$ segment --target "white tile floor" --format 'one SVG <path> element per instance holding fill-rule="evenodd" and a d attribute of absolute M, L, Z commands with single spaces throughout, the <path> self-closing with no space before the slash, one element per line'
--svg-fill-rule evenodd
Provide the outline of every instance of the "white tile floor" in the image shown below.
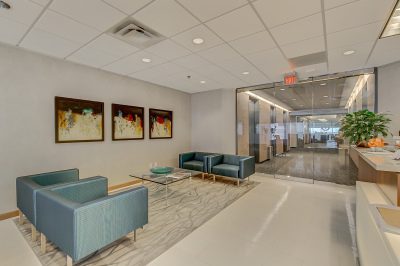
<path fill-rule="evenodd" d="M 350 232 L 354 230 L 352 223 L 355 197 L 355 189 L 346 187 L 320 184 L 307 184 L 290 181 L 278 180 L 262 176 L 257 176 L 252 179 L 262 182 L 261 184 L 174 246 L 151 263 L 151 266 L 174 266 L 187 265 L 196 266 L 227 265 L 231 266 L 238 265 L 305 266 L 352 266 L 356 265 L 353 253 L 354 239 Z M 12 220 L 0 222 L 0 233 L 2 240 L 0 244 L 0 265 L 12 266 L 17 265 L 26 265 L 35 266 L 40 264 L 36 257 L 18 231 Z"/>
<path fill-rule="evenodd" d="M 346 187 L 317 184 L 307 184 L 261 177 L 255 177 L 261 184 L 173 247 L 150 264 L 151 266 L 208 265 L 265 265 L 282 266 L 286 265 L 295 266 L 345 266 L 356 265 L 353 249 L 355 240 L 351 233 L 354 229 L 353 219 L 354 215 L 355 189 Z"/>

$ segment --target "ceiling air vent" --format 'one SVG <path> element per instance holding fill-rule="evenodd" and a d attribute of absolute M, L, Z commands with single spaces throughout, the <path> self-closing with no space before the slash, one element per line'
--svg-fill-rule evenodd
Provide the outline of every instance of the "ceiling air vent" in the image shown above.
<path fill-rule="evenodd" d="M 108 33 L 114 37 L 126 42 L 138 48 L 144 49 L 153 45 L 165 39 L 166 38 L 152 30 L 147 29 L 143 26 L 138 24 L 139 23 L 129 20 L 121 23 L 111 29 Z"/>

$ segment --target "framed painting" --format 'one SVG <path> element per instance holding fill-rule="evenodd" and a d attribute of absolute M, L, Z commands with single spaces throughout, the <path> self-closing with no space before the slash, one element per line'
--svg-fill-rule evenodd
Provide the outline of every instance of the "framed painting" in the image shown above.
<path fill-rule="evenodd" d="M 131 106 L 116 104 L 112 104 L 112 138 L 114 141 L 121 140 L 131 140 L 144 139 L 144 107 L 139 107 Z"/>
<path fill-rule="evenodd" d="M 159 139 L 172 138 L 173 128 L 173 112 L 171 111 L 155 109 L 149 109 L 149 133 L 150 139 Z"/>
<path fill-rule="evenodd" d="M 55 139 L 56 143 L 85 142 L 104 141 L 104 103 L 92 101 L 59 97 L 55 97 Z"/>

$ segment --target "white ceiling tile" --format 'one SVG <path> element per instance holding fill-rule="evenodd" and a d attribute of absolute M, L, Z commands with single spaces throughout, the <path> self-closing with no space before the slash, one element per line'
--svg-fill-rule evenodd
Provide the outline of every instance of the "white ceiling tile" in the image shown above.
<path fill-rule="evenodd" d="M 191 54 L 191 52 L 185 48 L 175 43 L 168 39 L 161 42 L 146 49 L 146 51 L 147 51 L 158 56 L 171 60 Z"/>
<path fill-rule="evenodd" d="M 329 34 L 327 36 L 328 49 L 332 49 L 355 44 L 359 43 L 363 43 L 375 40 L 379 37 L 383 22 L 376 22 L 358 27 Z"/>
<path fill-rule="evenodd" d="M 359 1 L 357 0 L 324 0 L 324 6 L 325 10 L 330 9 L 347 4 L 352 2 Z"/>
<path fill-rule="evenodd" d="M 192 70 L 196 72 L 197 72 L 204 76 L 216 81 L 221 84 L 225 88 L 234 88 L 243 87 L 247 85 L 249 85 L 248 84 L 224 70 L 219 67 L 212 65 L 210 65 L 206 67 L 199 67 Z"/>
<path fill-rule="evenodd" d="M 380 39 L 377 43 L 368 61 L 367 66 L 370 67 L 374 67 L 389 64 L 398 61 L 400 61 L 400 54 L 399 50 L 400 44 L 400 37 L 399 35 L 391 37 Z"/>
<path fill-rule="evenodd" d="M 211 19 L 230 11 L 243 5 L 248 2 L 245 0 L 217 0 L 219 1 L 211 0 L 177 0 L 182 4 L 189 10 L 197 17 L 201 20 L 204 21 Z"/>
<path fill-rule="evenodd" d="M 320 37 L 309 39 L 302 41 L 282 46 L 281 47 L 287 58 L 292 58 L 306 55 L 325 51 L 325 43 L 324 38 L 325 37 L 321 36 Z"/>
<path fill-rule="evenodd" d="M 30 0 L 40 5 L 45 6 L 51 1 L 49 0 Z"/>
<path fill-rule="evenodd" d="M 163 0 L 161 1 L 156 1 L 147 6 L 134 15 L 133 18 L 138 20 L 145 25 L 151 28 L 161 34 L 165 36 L 170 37 L 174 35 L 192 27 L 200 23 L 194 17 L 177 3 L 172 0 Z"/>
<path fill-rule="evenodd" d="M 386 20 L 390 13 L 393 4 L 393 0 L 361 0 L 340 7 L 329 10 L 325 12 L 326 26 L 327 33 L 331 33 L 367 24 L 374 22 Z"/>
<path fill-rule="evenodd" d="M 222 44 L 222 45 L 217 46 L 207 50 L 200 52 L 199 55 L 203 57 L 212 62 L 217 63 L 232 59 L 239 58 L 240 56 L 236 51 L 226 44 Z"/>
<path fill-rule="evenodd" d="M 75 42 L 83 44 L 86 43 L 101 33 L 94 29 L 79 23 L 71 19 L 61 15 L 53 11 L 47 10 L 38 21 L 35 26 L 39 29 L 69 40 Z"/>
<path fill-rule="evenodd" d="M 334 73 L 347 71 L 360 69 L 364 68 L 369 54 L 370 53 L 374 43 L 374 41 L 365 43 L 352 45 L 330 50 L 329 48 L 328 52 L 329 72 Z M 346 56 L 342 53 L 348 50 L 353 50 L 357 52 L 353 54 L 348 56 Z"/>
<path fill-rule="evenodd" d="M 252 35 L 232 41 L 230 43 L 237 51 L 243 55 L 246 55 L 258 52 L 265 50 L 271 49 L 276 47 L 275 43 L 272 39 L 270 35 L 267 31 L 261 31 L 263 32 L 256 33 Z"/>
<path fill-rule="evenodd" d="M 300 67 L 294 69 L 296 72 L 300 80 L 302 79 L 306 79 L 306 78 L 324 75 L 328 74 L 327 63 L 319 63 L 321 64 L 317 64 Z"/>
<path fill-rule="evenodd" d="M 210 48 L 222 43 L 224 42 L 215 34 L 206 27 L 203 25 L 199 25 L 189 30 L 172 37 L 173 40 L 189 49 L 190 50 L 194 52 L 196 52 Z M 204 41 L 204 43 L 200 45 L 194 44 L 192 40 L 196 38 L 202 38 Z"/>
<path fill-rule="evenodd" d="M 151 69 L 158 71 L 158 73 L 162 73 L 166 75 L 176 74 L 174 73 L 189 71 L 186 69 L 176 64 L 169 62 L 156 66 L 153 68 Z"/>
<path fill-rule="evenodd" d="M 222 38 L 226 41 L 229 41 L 255 33 L 261 31 L 265 29 L 263 25 L 256 15 L 252 8 L 248 5 L 245 6 L 208 22 L 206 24 Z"/>
<path fill-rule="evenodd" d="M 259 0 L 254 2 L 254 6 L 268 27 L 270 28 L 302 18 L 316 13 L 321 12 L 321 0 L 292 1 L 294 0 Z"/>
<path fill-rule="evenodd" d="M 88 44 L 87 47 L 102 51 L 111 55 L 117 58 L 120 58 L 131 54 L 139 50 L 135 47 L 117 39 L 110 36 L 106 34 L 103 34 Z"/>
<path fill-rule="evenodd" d="M 14 21 L 27 25 L 31 25 L 37 18 L 43 9 L 43 7 L 39 5 L 28 0 L 16 0 L 18 1 L 14 1 L 10 2 L 11 8 L 12 9 L 0 9 L 0 17 L 6 18 L 10 20 Z"/>
<path fill-rule="evenodd" d="M 278 81 L 282 81 L 284 74 L 289 72 L 292 70 L 288 62 L 284 57 L 278 48 L 273 49 L 264 51 L 246 56 L 253 64 L 257 66 L 257 68 L 267 75 L 267 77 L 273 81 L 277 82 Z"/>
<path fill-rule="evenodd" d="M 104 0 L 108 3 L 113 6 L 117 8 L 121 11 L 125 13 L 130 15 L 137 11 L 152 1 L 153 0 L 133 0 L 135 1 L 129 0 Z"/>
<path fill-rule="evenodd" d="M 322 15 L 323 14 L 319 13 L 314 15 L 285 24 L 271 29 L 271 33 L 275 38 L 279 45 L 283 45 L 297 42 L 315 37 L 321 36 L 324 34 L 323 30 Z"/>
<path fill-rule="evenodd" d="M 195 54 L 191 54 L 191 55 L 186 56 L 173 61 L 175 63 L 181 66 L 186 68 L 191 69 L 199 67 L 205 67 L 209 65 L 209 62 L 199 56 Z"/>
<path fill-rule="evenodd" d="M 241 57 L 240 57 L 228 60 L 219 63 L 216 65 L 228 71 L 232 74 L 240 78 L 241 77 L 243 76 L 245 78 L 246 75 L 241 75 L 241 73 L 246 72 L 254 73 L 258 72 L 255 67 L 251 64 L 245 59 Z"/>
<path fill-rule="evenodd" d="M 2 42 L 13 45 L 17 45 L 20 40 L 26 32 L 28 30 L 29 26 L 20 23 L 1 17 L 0 18 L 0 42 Z"/>
<path fill-rule="evenodd" d="M 124 75 L 130 74 L 136 72 L 153 67 L 154 66 L 164 63 L 166 60 L 149 53 L 141 51 L 134 54 L 119 60 L 107 66 L 103 67 L 103 69 L 116 73 Z M 148 58 L 152 60 L 150 63 L 145 63 L 141 60 L 144 58 Z"/>
<path fill-rule="evenodd" d="M 84 24 L 88 25 L 101 31 L 105 31 L 116 24 L 126 17 L 127 15 L 110 6 L 100 0 L 67 0 L 69 1 L 61 0 L 54 0 L 50 6 L 49 9 L 56 11 L 60 13 L 76 20 Z"/>
<path fill-rule="evenodd" d="M 79 48 L 80 45 L 78 44 L 62 38 L 56 35 L 45 32 L 35 28 L 34 27 L 24 39 L 20 46 L 27 49 L 31 50 L 48 55 L 54 56 L 56 57 L 63 58 L 74 51 Z"/>
<path fill-rule="evenodd" d="M 104 52 L 103 51 L 86 46 L 86 47 L 82 48 L 67 58 L 67 60 L 98 68 L 113 62 L 119 58 Z"/>

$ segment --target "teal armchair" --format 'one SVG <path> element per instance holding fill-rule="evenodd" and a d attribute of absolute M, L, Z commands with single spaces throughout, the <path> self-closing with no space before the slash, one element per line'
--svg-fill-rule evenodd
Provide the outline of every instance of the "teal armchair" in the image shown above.
<path fill-rule="evenodd" d="M 109 195 L 107 191 L 108 187 L 107 177 L 93 177 L 85 179 L 59 187 L 42 190 L 37 193 L 37 228 L 42 234 L 42 251 L 45 252 L 46 248 L 46 240 L 48 239 L 61 249 L 67 256 L 67 265 L 72 265 L 72 263 L 82 260 L 86 257 L 126 235 L 133 231 L 136 240 L 136 230 L 148 223 L 148 189 L 144 187 L 138 187 L 115 194 Z"/>
<path fill-rule="evenodd" d="M 179 154 L 179 168 L 191 170 L 198 171 L 205 173 L 207 173 L 207 159 L 210 155 L 214 155 L 213 153 L 199 152 L 189 152 L 185 153 Z"/>
<path fill-rule="evenodd" d="M 22 212 L 31 223 L 32 225 L 32 237 L 34 241 L 36 238 L 36 217 L 37 219 L 36 210 L 36 195 L 38 191 L 44 189 L 79 180 L 79 169 L 68 169 L 70 170 L 65 170 L 32 175 L 19 177 L 16 180 L 16 184 L 17 206 L 20 212 L 20 217 L 22 217 Z"/>
<path fill-rule="evenodd" d="M 250 176 L 255 173 L 255 160 L 254 156 L 247 156 L 229 155 L 223 154 L 225 155 L 217 155 L 208 157 L 208 173 L 212 175 L 215 182 L 215 176 L 219 176 L 230 177 L 236 179 L 238 187 L 241 180 L 249 179 Z"/>

